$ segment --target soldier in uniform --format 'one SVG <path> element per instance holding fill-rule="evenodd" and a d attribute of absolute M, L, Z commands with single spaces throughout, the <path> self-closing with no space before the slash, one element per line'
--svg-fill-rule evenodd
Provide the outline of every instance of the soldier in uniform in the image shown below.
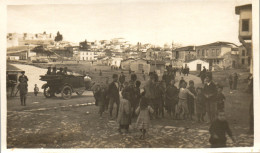
<path fill-rule="evenodd" d="M 19 75 L 19 79 L 20 85 L 19 83 L 20 95 L 21 105 L 24 106 L 26 105 L 26 99 L 28 91 L 28 83 L 27 85 L 28 79 L 26 75 L 25 76 L 25 71 L 20 72 L 23 74 L 20 76 Z"/>

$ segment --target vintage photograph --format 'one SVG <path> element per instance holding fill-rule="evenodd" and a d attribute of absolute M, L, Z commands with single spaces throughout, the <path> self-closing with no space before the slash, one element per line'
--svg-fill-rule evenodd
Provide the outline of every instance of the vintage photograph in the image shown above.
<path fill-rule="evenodd" d="M 253 78 L 255 71 L 254 67 L 252 31 L 253 26 L 252 0 L 206 1 L 125 1 L 97 3 L 71 4 L 45 4 L 7 5 L 6 62 L 6 101 L 7 108 L 6 123 L 6 141 L 7 149 L 22 148 L 28 149 L 49 148 L 57 149 L 82 148 L 214 148 L 237 147 L 254 147 L 254 131 Z"/>

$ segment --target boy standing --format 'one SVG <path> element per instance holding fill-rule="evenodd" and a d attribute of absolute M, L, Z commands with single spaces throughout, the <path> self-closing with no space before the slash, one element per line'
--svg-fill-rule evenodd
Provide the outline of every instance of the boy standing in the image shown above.
<path fill-rule="evenodd" d="M 215 148 L 226 147 L 226 132 L 232 140 L 234 143 L 235 141 L 235 140 L 232 135 L 232 133 L 229 127 L 229 125 L 225 118 L 225 113 L 223 111 L 219 111 L 221 112 L 218 112 L 218 116 L 216 120 L 213 122 L 212 123 L 209 130 L 210 134 L 210 138 L 209 141 L 211 145 L 211 148 Z"/>
<path fill-rule="evenodd" d="M 39 87 L 38 89 L 37 84 L 35 84 L 34 91 L 35 96 L 37 96 L 37 95 L 39 91 Z"/>
<path fill-rule="evenodd" d="M 188 98 L 188 102 L 187 100 L 188 104 L 187 102 L 188 106 L 189 114 L 189 119 L 192 120 L 192 117 L 194 113 L 194 98 L 193 97 L 189 95 Z M 194 82 L 195 81 L 191 80 L 190 79 L 189 84 L 188 90 L 195 95 L 196 95 L 196 91 L 194 86 Z"/>
<path fill-rule="evenodd" d="M 218 86 L 217 89 L 218 92 L 216 96 L 217 106 L 217 111 L 224 111 L 224 105 L 225 97 L 223 93 L 222 94 L 223 88 L 222 86 Z"/>
<path fill-rule="evenodd" d="M 176 86 L 173 84 L 175 84 L 175 80 L 171 80 L 170 83 L 171 84 L 167 87 L 166 91 L 165 100 L 165 105 L 167 112 L 169 115 L 171 117 L 175 118 L 175 108 L 178 102 L 178 90 Z"/>

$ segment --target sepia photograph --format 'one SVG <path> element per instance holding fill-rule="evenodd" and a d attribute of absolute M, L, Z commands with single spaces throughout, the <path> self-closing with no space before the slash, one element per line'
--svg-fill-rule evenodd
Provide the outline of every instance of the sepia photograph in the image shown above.
<path fill-rule="evenodd" d="M 202 1 L 178 0 L 158 1 L 120 1 L 94 2 L 79 4 L 19 4 L 11 3 L 6 6 L 6 50 L 5 61 L 6 83 L 1 83 L 1 87 L 5 85 L 6 95 L 1 94 L 6 100 L 6 128 L 6 149 L 62 149 L 113 148 L 217 148 L 254 147 L 255 140 L 254 135 L 254 76 L 259 76 L 254 64 L 255 46 L 253 39 L 260 39 L 253 36 L 254 12 L 259 13 L 259 9 L 253 11 L 253 0 L 232 0 L 220 1 L 216 0 Z"/>

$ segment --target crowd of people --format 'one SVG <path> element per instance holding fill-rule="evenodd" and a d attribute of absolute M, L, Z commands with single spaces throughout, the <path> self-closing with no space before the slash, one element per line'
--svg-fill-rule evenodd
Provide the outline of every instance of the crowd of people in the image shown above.
<path fill-rule="evenodd" d="M 217 84 L 212 81 L 212 73 L 208 71 L 204 67 L 199 76 L 203 82 L 203 87 L 196 87 L 193 79 L 186 81 L 182 76 L 177 87 L 176 84 L 176 73 L 180 70 L 169 67 L 167 69 L 160 80 L 156 72 L 149 72 L 149 78 L 143 86 L 143 91 L 141 88 L 141 83 L 134 72 L 130 72 L 130 79 L 128 82 L 123 72 L 118 76 L 118 74 L 113 74 L 111 83 L 109 83 L 109 78 L 107 78 L 105 85 L 101 84 L 97 85 L 93 92 L 96 101 L 96 105 L 99 106 L 99 111 L 100 119 L 102 119 L 104 111 L 108 111 L 110 119 L 116 119 L 119 124 L 119 131 L 121 134 L 124 130 L 127 134 L 132 121 L 136 121 L 136 128 L 141 131 L 140 139 L 145 139 L 147 131 L 150 126 L 150 120 L 155 119 L 167 117 L 173 120 L 185 120 L 189 121 L 195 119 L 198 123 L 205 122 L 205 121 L 210 123 L 209 131 L 211 135 L 209 141 L 213 147 L 226 147 L 226 138 L 225 134 L 229 135 L 233 141 L 235 141 L 233 137 L 227 121 L 225 119 L 225 97 L 223 93 L 223 86 Z M 28 90 L 28 79 L 24 72 L 24 70 L 19 78 L 19 85 L 21 105 L 26 106 L 26 97 Z M 235 73 L 229 76 L 229 81 L 230 89 L 236 90 L 237 86 L 238 75 Z M 56 67 L 52 68 L 48 67 L 47 75 L 60 74 L 67 74 L 67 69 L 60 68 L 60 72 L 56 72 Z M 251 101 L 249 113 L 250 113 L 250 132 L 253 133 L 253 98 Z M 248 92 L 253 93 L 253 79 L 252 75 L 248 77 Z M 36 97 L 40 89 L 39 88 L 35 84 L 34 93 Z M 116 114 L 113 115 L 113 109 L 115 109 Z"/>
<path fill-rule="evenodd" d="M 59 68 L 59 70 L 58 72 L 56 67 L 49 67 L 46 69 L 48 69 L 46 74 L 49 75 L 57 75 L 55 74 L 60 75 L 67 75 L 68 71 L 67 67 L 61 68 L 63 67 Z"/>
<path fill-rule="evenodd" d="M 205 115 L 209 116 L 207 121 L 211 123 L 210 130 L 211 135 L 210 140 L 212 147 L 225 147 L 226 141 L 225 132 L 234 140 L 225 117 L 224 107 L 225 97 L 223 93 L 222 94 L 223 87 L 215 84 L 212 80 L 212 75 L 207 73 L 203 82 L 205 87 L 195 87 L 194 80 L 185 81 L 183 77 L 179 82 L 179 87 L 175 87 L 175 81 L 176 71 L 172 69 L 164 73 L 160 81 L 158 75 L 154 72 L 149 73 L 149 79 L 144 85 L 142 93 L 140 87 L 141 83 L 137 78 L 136 74 L 132 73 L 131 78 L 127 83 L 125 75 L 121 72 L 120 76 L 113 74 L 113 81 L 107 86 L 99 85 L 94 92 L 97 104 L 99 108 L 100 119 L 102 119 L 102 115 L 105 110 L 109 110 L 109 115 L 111 119 L 116 119 L 119 124 L 119 131 L 121 134 L 123 130 L 127 133 L 129 130 L 129 126 L 135 118 L 136 120 L 136 127 L 141 131 L 140 139 L 144 139 L 147 131 L 150 125 L 150 119 L 165 118 L 165 110 L 169 118 L 175 120 L 194 120 L 194 116 L 196 111 L 196 122 L 205 122 Z M 114 104 L 117 105 L 114 118 L 112 113 L 114 108 Z M 120 99 L 120 90 L 122 96 Z"/>

